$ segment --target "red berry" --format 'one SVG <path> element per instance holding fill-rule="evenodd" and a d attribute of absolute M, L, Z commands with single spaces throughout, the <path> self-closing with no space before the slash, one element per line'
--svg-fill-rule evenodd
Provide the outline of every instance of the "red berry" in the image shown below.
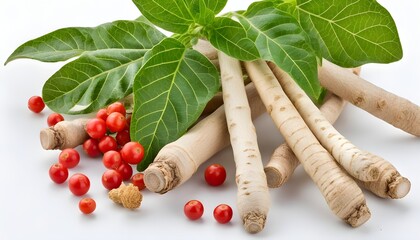
<path fill-rule="evenodd" d="M 59 155 L 59 162 L 64 166 L 69 169 L 73 168 L 79 164 L 80 160 L 80 156 L 77 150 L 76 150 L 72 148 L 67 148 L 69 149 L 64 149 Z"/>
<path fill-rule="evenodd" d="M 214 209 L 213 214 L 213 215 L 217 222 L 221 223 L 222 224 L 228 223 L 232 218 L 233 213 L 232 208 L 228 205 L 224 204 L 220 204 Z"/>
<path fill-rule="evenodd" d="M 138 173 L 134 175 L 133 175 L 131 179 L 131 181 L 133 185 L 138 187 L 139 190 L 141 190 L 145 189 L 146 185 L 145 187 L 144 178 L 144 174 L 142 173 Z"/>
<path fill-rule="evenodd" d="M 33 96 L 29 98 L 28 102 L 28 106 L 29 110 L 30 110 L 35 113 L 39 113 L 45 108 L 45 104 L 43 100 L 40 96 Z"/>
<path fill-rule="evenodd" d="M 114 150 L 110 150 L 110 151 L 105 152 L 102 159 L 103 163 L 104 166 L 109 169 L 118 169 L 119 167 L 122 163 L 122 159 L 120 153 Z"/>
<path fill-rule="evenodd" d="M 133 171 L 132 167 L 128 163 L 122 162 L 122 163 L 117 169 L 117 170 L 121 175 L 124 181 L 130 180 L 131 177 L 133 173 Z"/>
<path fill-rule="evenodd" d="M 59 122 L 64 121 L 64 117 L 61 114 L 57 113 L 51 113 L 48 117 L 47 119 L 47 123 L 49 127 L 53 126 Z"/>
<path fill-rule="evenodd" d="M 118 145 L 117 144 L 116 139 L 111 136 L 105 136 L 100 139 L 98 144 L 99 150 L 103 153 L 105 153 L 112 150 L 117 150 Z"/>
<path fill-rule="evenodd" d="M 128 130 L 123 130 L 119 132 L 118 132 L 116 136 L 116 140 L 118 144 L 118 145 L 123 146 L 127 143 L 131 141 L 130 136 L 130 134 Z"/>
<path fill-rule="evenodd" d="M 77 196 L 81 196 L 87 193 L 90 187 L 90 182 L 89 178 L 85 175 L 80 173 L 76 173 L 71 176 L 69 180 L 69 188 L 72 193 Z"/>
<path fill-rule="evenodd" d="M 114 112 L 110 114 L 109 114 L 106 121 L 106 125 L 109 131 L 114 132 L 118 132 L 124 130 L 126 125 L 126 119 L 124 115 L 118 112 Z"/>
<path fill-rule="evenodd" d="M 140 143 L 136 142 L 127 142 L 123 147 L 120 152 L 122 157 L 124 161 L 130 164 L 136 164 L 140 163 L 143 159 L 144 155 L 144 149 L 142 145 Z"/>
<path fill-rule="evenodd" d="M 84 152 L 90 157 L 93 158 L 97 157 L 101 155 L 101 152 L 99 148 L 99 143 L 97 139 L 89 138 L 91 139 L 87 139 L 83 144 L 83 148 Z"/>
<path fill-rule="evenodd" d="M 117 188 L 121 185 L 122 181 L 122 176 L 115 170 L 111 169 L 105 171 L 102 176 L 102 183 L 105 188 L 109 190 L 111 190 Z"/>
<path fill-rule="evenodd" d="M 91 138 L 98 139 L 104 136 L 105 136 L 107 130 L 105 121 L 99 118 L 94 118 L 89 120 L 88 120 L 86 124 L 86 131 Z"/>
<path fill-rule="evenodd" d="M 107 109 L 101 109 L 97 112 L 96 117 L 97 118 L 101 119 L 105 121 L 106 121 L 107 116 L 108 118 L 108 114 L 106 110 Z"/>
<path fill-rule="evenodd" d="M 118 112 L 125 116 L 126 114 L 126 110 L 124 105 L 120 102 L 117 102 L 110 104 L 106 109 L 107 114 L 109 115 L 114 112 Z"/>
<path fill-rule="evenodd" d="M 211 164 L 213 165 L 209 165 L 205 170 L 205 174 L 204 174 L 206 182 L 210 185 L 213 186 L 218 186 L 224 183 L 224 182 L 226 178 L 226 171 L 224 167 L 222 165 L 218 164 Z"/>
<path fill-rule="evenodd" d="M 191 220 L 195 220 L 200 219 L 204 212 L 204 208 L 201 202 L 197 200 L 189 200 L 184 206 L 184 214 Z"/>
<path fill-rule="evenodd" d="M 53 181 L 58 184 L 64 183 L 67 180 L 68 176 L 69 173 L 67 168 L 65 167 L 60 163 L 56 163 L 52 165 L 49 170 L 49 175 L 52 181 Z"/>
<path fill-rule="evenodd" d="M 84 198 L 79 201 L 79 207 L 80 211 L 84 214 L 91 214 L 96 208 L 96 203 L 94 199 L 90 198 Z"/>

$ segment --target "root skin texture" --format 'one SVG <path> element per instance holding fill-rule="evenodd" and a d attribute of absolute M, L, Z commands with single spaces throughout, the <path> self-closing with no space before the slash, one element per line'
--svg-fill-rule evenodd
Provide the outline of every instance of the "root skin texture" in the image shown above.
<path fill-rule="evenodd" d="M 223 105 L 199 122 L 181 137 L 177 140 L 165 146 L 160 150 L 155 159 L 144 172 L 144 179 L 146 187 L 151 191 L 159 193 L 165 193 L 180 185 L 189 179 L 196 171 L 199 166 L 210 158 L 215 154 L 223 149 L 230 144 L 229 139 L 229 135 L 227 127 L 224 107 Z M 248 98 L 253 118 L 257 117 L 263 113 L 265 109 L 261 101 L 253 84 L 249 83 L 246 88 Z"/>
<path fill-rule="evenodd" d="M 238 190 L 237 193 L 237 203 L 238 213 L 242 219 L 245 230 L 251 233 L 256 233 L 261 231 L 264 227 L 270 205 L 270 197 L 261 159 L 261 155 L 258 147 L 256 131 L 251 118 L 251 113 L 244 86 L 243 75 L 239 61 L 220 52 L 218 53 L 221 70 L 221 78 L 226 119 L 236 166 L 236 175 L 235 177 Z"/>
<path fill-rule="evenodd" d="M 310 129 L 321 143 L 333 156 L 342 167 L 352 176 L 362 181 L 373 181 L 378 179 L 379 174 L 378 169 L 371 158 L 373 154 L 368 153 L 359 149 L 350 142 L 336 130 L 306 94 L 289 75 L 273 64 L 270 64 L 271 69 L 285 92 L 301 115 Z M 375 157 L 376 160 L 380 157 Z"/>
<path fill-rule="evenodd" d="M 62 149 L 69 148 L 73 148 L 83 144 L 83 142 L 89 138 L 89 136 L 85 130 L 85 126 L 88 119 L 77 119 L 70 121 L 62 121 L 51 127 L 44 129 L 40 131 L 40 140 L 42 147 L 46 150 Z"/>
<path fill-rule="evenodd" d="M 269 67 L 264 61 L 256 61 L 252 62 L 246 62 L 245 66 L 251 79 L 254 83 L 269 114 L 301 163 L 305 170 L 320 190 L 332 212 L 340 218 L 355 228 L 367 221 L 370 217 L 370 213 L 363 194 L 361 190 L 353 179 L 343 171 L 333 158 L 322 146 L 306 125 L 304 121 L 299 114 L 282 89 L 279 83 Z"/>
<path fill-rule="evenodd" d="M 420 136 L 420 107 L 417 105 L 405 99 L 378 87 L 371 83 L 355 75 L 350 73 L 344 69 L 325 60 L 323 60 L 323 66 L 319 68 L 319 78 L 321 85 L 330 91 L 356 106 L 365 110 L 373 115 L 406 132 L 416 136 Z"/>
<path fill-rule="evenodd" d="M 279 147 L 275 149 L 269 161 L 264 169 L 265 173 L 266 173 L 268 186 L 271 188 L 276 188 L 280 187 L 289 180 L 297 166 L 299 166 L 300 163 L 287 143 L 282 143 Z M 321 112 L 329 122 L 334 123 L 337 119 L 341 113 L 344 108 L 346 101 L 339 97 L 333 94 L 328 94 L 323 104 L 320 108 Z"/>

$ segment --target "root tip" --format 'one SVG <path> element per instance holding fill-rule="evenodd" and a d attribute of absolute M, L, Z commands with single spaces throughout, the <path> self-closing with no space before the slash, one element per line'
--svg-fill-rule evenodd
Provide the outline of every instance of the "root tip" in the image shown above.
<path fill-rule="evenodd" d="M 259 213 L 254 212 L 250 212 L 243 218 L 243 222 L 245 230 L 250 233 L 257 233 L 263 230 L 264 226 L 265 226 L 266 216 L 266 215 Z"/>
<path fill-rule="evenodd" d="M 409 192 L 411 187 L 411 183 L 407 178 L 400 176 L 399 176 L 395 178 L 395 179 L 390 185 L 389 183 L 389 188 L 388 195 L 393 199 L 399 199 L 405 197 Z"/>
<path fill-rule="evenodd" d="M 269 188 L 278 188 L 282 186 L 284 182 L 284 178 L 283 178 L 281 173 L 277 169 L 273 167 L 268 166 L 264 168 L 265 175 L 266 173 L 267 184 Z"/>
<path fill-rule="evenodd" d="M 146 169 L 144 173 L 144 182 L 147 189 L 153 192 L 159 193 L 164 189 L 165 183 L 165 179 L 164 174 L 160 169 L 151 167 L 151 168 Z"/>
<path fill-rule="evenodd" d="M 371 214 L 366 204 L 362 204 L 347 218 L 346 222 L 350 224 L 353 227 L 357 227 L 361 225 L 366 222 L 370 218 Z"/>
<path fill-rule="evenodd" d="M 57 144 L 55 140 L 55 136 L 54 131 L 49 128 L 48 128 L 40 131 L 40 140 L 42 147 L 46 150 L 53 149 L 57 147 Z"/>
<path fill-rule="evenodd" d="M 144 179 L 145 185 L 147 189 L 153 192 L 160 193 L 162 194 L 167 192 L 179 185 L 180 181 L 179 173 L 178 169 L 175 164 L 174 164 L 169 161 L 160 161 L 158 160 L 149 165 L 149 166 L 144 172 Z"/>

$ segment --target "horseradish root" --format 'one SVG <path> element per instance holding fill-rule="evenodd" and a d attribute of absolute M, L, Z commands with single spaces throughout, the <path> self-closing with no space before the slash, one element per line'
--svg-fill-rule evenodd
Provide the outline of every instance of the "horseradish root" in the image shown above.
<path fill-rule="evenodd" d="M 151 191 L 159 193 L 165 193 L 180 185 L 190 178 L 196 171 L 199 166 L 215 154 L 224 148 L 229 145 L 229 136 L 227 128 L 224 107 L 223 105 L 214 112 L 199 122 L 181 137 L 177 140 L 164 146 L 159 152 L 155 158 L 154 162 L 150 164 L 144 173 L 144 179 L 146 187 Z M 249 83 L 246 88 L 248 98 L 253 118 L 255 118 L 263 113 L 265 109 L 259 97 L 253 84 Z"/>
<path fill-rule="evenodd" d="M 361 108 L 375 116 L 406 132 L 416 136 L 420 136 L 420 107 L 408 100 L 386 91 L 363 79 L 330 62 L 323 60 L 323 66 L 319 68 L 319 80 L 322 86 L 323 86 L 330 91 L 348 101 L 356 106 Z"/>
<path fill-rule="evenodd" d="M 313 102 L 289 75 L 273 64 L 269 65 L 281 86 L 308 126 L 320 142 L 345 170 L 354 177 L 362 181 L 372 181 L 377 180 L 379 174 L 378 169 L 371 158 L 373 154 L 360 150 L 339 133 L 323 115 Z M 375 161 L 379 158 L 375 157 Z"/>
<path fill-rule="evenodd" d="M 284 137 L 287 143 L 291 148 L 303 166 L 305 170 L 320 190 L 333 213 L 352 226 L 357 227 L 367 221 L 370 217 L 370 212 L 366 205 L 366 203 L 363 193 L 354 180 L 343 171 L 333 158 L 322 146 L 307 126 L 293 105 L 287 97 L 276 78 L 266 63 L 261 61 L 246 62 L 245 65 L 250 78 L 254 83 L 261 98 L 269 114 Z"/>
<path fill-rule="evenodd" d="M 40 131 L 40 140 L 42 147 L 46 150 L 58 149 L 73 148 L 80 145 L 89 138 L 88 134 L 85 130 L 85 126 L 88 119 L 77 119 L 70 121 L 62 121 L 51 127 L 44 129 Z"/>
<path fill-rule="evenodd" d="M 267 179 L 267 183 L 270 188 L 277 188 L 281 186 L 288 181 L 291 176 L 296 168 L 300 163 L 289 146 L 285 142 L 279 146 L 279 147 L 275 149 L 269 161 L 264 169 Z M 324 103 L 320 108 L 320 110 L 325 117 L 329 122 L 334 123 L 341 113 L 344 108 L 346 102 L 341 98 L 333 94 L 327 95 Z"/>
<path fill-rule="evenodd" d="M 238 213 L 247 232 L 254 233 L 260 232 L 264 227 L 270 205 L 270 197 L 261 159 L 261 155 L 259 150 L 255 128 L 252 121 L 250 108 L 247 99 L 240 62 L 237 60 L 219 52 L 219 57 L 224 104 L 226 119 L 236 166 L 236 175 L 235 177 L 238 190 L 237 193 L 237 201 Z"/>

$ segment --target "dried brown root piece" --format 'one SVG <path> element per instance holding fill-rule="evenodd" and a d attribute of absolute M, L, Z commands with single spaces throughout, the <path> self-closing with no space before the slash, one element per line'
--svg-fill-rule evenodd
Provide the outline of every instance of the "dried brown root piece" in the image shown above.
<path fill-rule="evenodd" d="M 116 203 L 121 204 L 124 208 L 133 209 L 139 208 L 141 204 L 142 199 L 142 195 L 138 188 L 132 184 L 126 185 L 122 183 L 119 188 L 113 189 L 109 191 L 108 195 L 111 200 Z"/>

